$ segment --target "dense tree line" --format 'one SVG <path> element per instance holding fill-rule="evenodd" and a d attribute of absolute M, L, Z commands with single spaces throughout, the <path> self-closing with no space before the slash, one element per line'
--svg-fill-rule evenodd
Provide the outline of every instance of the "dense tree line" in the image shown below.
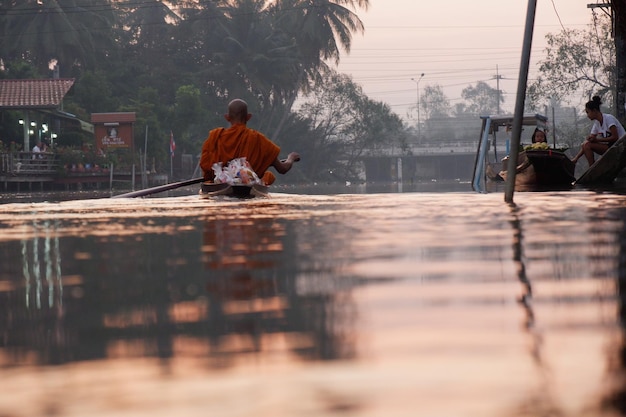
<path fill-rule="evenodd" d="M 32 78 L 49 77 L 52 66 L 58 65 L 60 77 L 76 78 L 75 86 L 65 101 L 65 110 L 87 121 L 92 112 L 133 111 L 137 113 L 135 143 L 143 143 L 144 126 L 148 128 L 151 143 L 157 145 L 147 149 L 149 157 L 155 157 L 161 167 L 168 163 L 167 146 L 170 131 L 174 133 L 178 152 L 197 154 L 210 128 L 224 123 L 222 116 L 229 100 L 238 97 L 247 100 L 254 115 L 250 125 L 266 134 L 287 150 L 305 146 L 309 152 L 319 154 L 314 158 L 304 158 L 302 166 L 311 177 L 322 175 L 339 162 L 348 172 L 355 153 L 349 142 L 369 141 L 369 137 L 339 135 L 312 143 L 335 142 L 331 147 L 312 148 L 303 138 L 317 137 L 318 128 L 305 112 L 293 111 L 298 95 L 319 89 L 322 83 L 333 80 L 355 90 L 362 103 L 369 101 L 350 79 L 334 78 L 328 64 L 339 61 L 341 51 L 349 51 L 353 34 L 364 31 L 363 25 L 356 12 L 368 7 L 369 0 L 280 0 L 272 2 L 261 0 L 125 0 L 0 0 L 0 55 L 3 78 Z M 401 124 L 382 103 L 371 103 L 370 107 L 359 107 L 355 112 L 378 112 L 383 123 L 391 119 L 390 130 L 401 128 Z M 364 114 L 347 116 L 365 120 Z M 387 137 L 380 135 L 376 139 L 383 142 Z M 311 166 L 312 161 L 319 161 L 319 166 Z"/>
<path fill-rule="evenodd" d="M 356 175 L 359 157 L 385 147 L 409 152 L 409 143 L 453 138 L 451 118 L 474 122 L 478 114 L 495 114 L 504 100 L 503 93 L 481 81 L 462 90 L 463 102 L 451 106 L 440 85 L 427 85 L 420 96 L 423 128 L 431 118 L 442 132 L 428 130 L 428 139 L 409 128 L 383 103 L 371 101 L 349 77 L 336 73 L 329 67 L 350 49 L 352 36 L 365 30 L 356 12 L 367 9 L 370 0 L 119 0 L 0 0 L 0 78 L 50 78 L 52 66 L 58 65 L 60 76 L 77 79 L 64 104 L 65 110 L 87 120 L 97 112 L 136 111 L 135 143 L 143 144 L 145 128 L 151 133 L 147 156 L 156 160 L 157 171 L 169 170 L 168 144 L 171 131 L 176 139 L 178 153 L 197 154 L 210 128 L 224 124 L 223 115 L 228 101 L 237 96 L 247 101 L 254 116 L 249 125 L 267 134 L 286 150 L 299 150 L 304 156 L 294 179 L 323 180 L 339 173 L 344 179 Z M 563 105 L 578 94 L 605 93 L 608 103 L 615 84 L 615 49 L 609 37 L 610 20 L 600 16 L 587 31 L 567 30 L 549 35 L 545 59 L 541 60 L 540 76 L 528 86 L 527 109 L 541 112 L 546 106 Z M 19 136 L 16 114 L 3 111 L 0 121 L 0 139 Z M 66 146 L 92 139 L 65 136 Z"/>

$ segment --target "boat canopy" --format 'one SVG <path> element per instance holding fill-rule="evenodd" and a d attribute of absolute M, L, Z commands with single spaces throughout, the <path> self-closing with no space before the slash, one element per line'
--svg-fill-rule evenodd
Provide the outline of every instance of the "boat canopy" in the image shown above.
<path fill-rule="evenodd" d="M 489 164 L 489 149 L 493 150 L 494 161 L 498 160 L 496 133 L 503 127 L 507 133 L 512 127 L 514 119 L 514 115 L 490 115 L 479 117 L 483 120 L 477 150 L 472 181 L 472 186 L 475 191 L 484 192 L 486 180 L 486 168 Z M 545 131 L 548 121 L 546 116 L 539 114 L 524 114 L 522 121 L 522 126 L 533 126 L 541 129 Z M 510 144 L 508 139 L 505 140 L 505 154 L 508 155 L 510 150 L 509 148 Z"/>
<path fill-rule="evenodd" d="M 498 131 L 500 127 L 508 128 L 512 127 L 514 116 L 512 115 L 490 115 L 486 116 L 479 116 L 483 121 L 483 129 L 486 121 L 489 120 L 490 129 L 488 133 L 492 134 Z M 524 114 L 522 121 L 522 126 L 535 126 L 543 130 L 546 130 L 548 119 L 546 116 L 539 114 Z M 481 138 L 483 133 L 481 132 Z"/>

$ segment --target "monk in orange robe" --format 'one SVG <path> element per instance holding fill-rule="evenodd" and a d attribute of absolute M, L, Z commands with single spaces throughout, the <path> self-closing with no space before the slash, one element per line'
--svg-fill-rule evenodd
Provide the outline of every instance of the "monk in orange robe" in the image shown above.
<path fill-rule="evenodd" d="M 211 130 L 208 137 L 203 144 L 200 162 L 200 166 L 203 172 L 205 182 L 214 180 L 213 164 L 221 162 L 224 167 L 230 161 L 237 158 L 245 157 L 250 164 L 253 170 L 263 181 L 265 185 L 271 185 L 276 178 L 268 169 L 273 166 L 281 175 L 287 173 L 292 167 L 294 162 L 300 161 L 300 155 L 296 152 L 291 152 L 285 160 L 278 159 L 280 148 L 261 133 L 247 127 L 247 122 L 252 116 L 248 111 L 247 103 L 240 99 L 235 99 L 229 103 L 225 118 L 230 124 L 230 128 L 218 128 Z"/>

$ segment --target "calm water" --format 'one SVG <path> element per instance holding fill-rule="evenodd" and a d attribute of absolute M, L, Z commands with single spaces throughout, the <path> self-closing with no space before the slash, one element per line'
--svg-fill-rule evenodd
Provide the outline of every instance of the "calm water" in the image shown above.
<path fill-rule="evenodd" d="M 448 192 L 307 195 L 275 193 L 267 200 L 202 200 L 196 195 L 141 199 L 104 199 L 44 203 L 9 203 L 0 205 L 0 416 L 244 416 L 267 417 L 316 416 L 614 416 L 626 414 L 626 310 L 621 307 L 626 295 L 626 196 L 577 190 L 567 192 L 515 194 L 516 206 L 505 205 L 502 193 Z"/>

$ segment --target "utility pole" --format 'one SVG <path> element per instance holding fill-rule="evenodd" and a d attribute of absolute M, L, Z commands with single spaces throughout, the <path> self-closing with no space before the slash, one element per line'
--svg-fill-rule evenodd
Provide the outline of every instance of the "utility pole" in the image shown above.
<path fill-rule="evenodd" d="M 551 127 L 553 143 L 553 148 L 557 149 L 556 148 L 556 132 L 555 109 L 555 101 L 554 97 L 550 96 L 546 98 L 550 100 L 551 111 L 552 115 L 551 114 L 551 119 L 548 118 L 548 106 L 546 103 L 545 108 L 545 115 L 547 119 L 552 121 L 549 124 Z M 546 137 L 546 142 L 547 140 L 547 135 Z"/>
<path fill-rule="evenodd" d="M 421 133 L 420 106 L 420 100 L 419 87 L 419 83 L 424 76 L 426 74 L 422 73 L 421 73 L 420 77 L 416 80 L 415 78 L 411 78 L 411 80 L 415 82 L 417 87 L 417 120 L 418 136 L 418 140 L 421 140 Z"/>
<path fill-rule="evenodd" d="M 502 76 L 499 75 L 498 66 L 497 64 L 496 67 L 496 74 L 494 77 L 496 80 L 497 100 L 497 113 L 499 116 L 500 112 L 500 89 L 499 82 L 502 77 Z"/>
<path fill-rule="evenodd" d="M 511 137 L 511 150 L 517 150 L 519 147 L 521 134 L 527 82 L 531 51 L 537 0 L 529 0 L 528 4 L 522 51 L 518 81 L 517 93 Z M 509 156 L 509 160 L 507 168 L 507 177 L 505 185 L 505 202 L 512 203 L 513 199 L 515 181 L 518 155 L 517 151 L 512 151 Z"/>

